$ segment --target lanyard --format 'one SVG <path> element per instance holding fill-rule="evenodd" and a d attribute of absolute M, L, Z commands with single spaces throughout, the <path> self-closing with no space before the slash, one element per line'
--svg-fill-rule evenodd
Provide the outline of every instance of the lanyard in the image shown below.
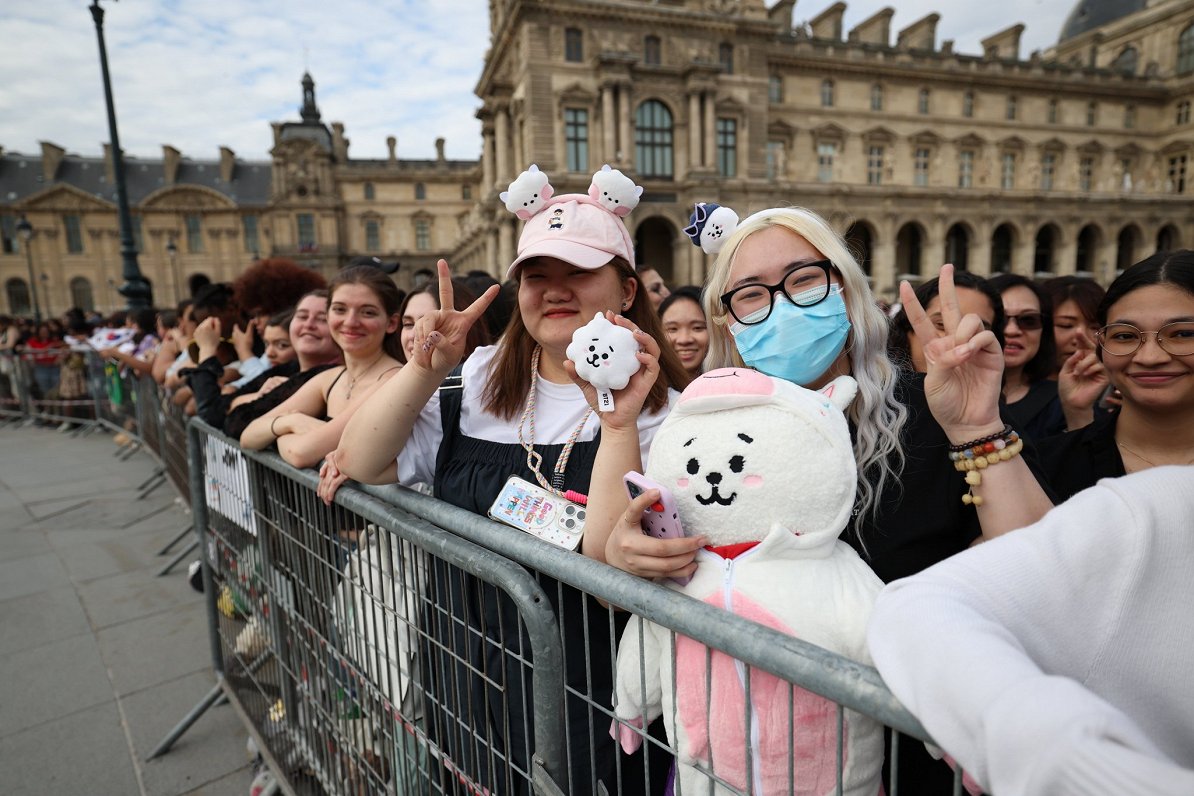
<path fill-rule="evenodd" d="M 541 353 L 541 346 L 536 346 L 532 355 L 530 387 L 523 413 L 518 426 L 518 441 L 527 452 L 527 465 L 540 485 L 558 496 L 563 496 L 564 474 L 573 447 L 593 411 L 591 407 L 587 409 L 580 422 L 570 435 L 561 453 L 553 471 L 550 485 L 541 473 L 542 455 L 534 450 L 535 428 L 535 414 L 537 395 L 538 366 Z M 530 441 L 524 438 L 523 429 L 524 425 L 529 425 Z"/>

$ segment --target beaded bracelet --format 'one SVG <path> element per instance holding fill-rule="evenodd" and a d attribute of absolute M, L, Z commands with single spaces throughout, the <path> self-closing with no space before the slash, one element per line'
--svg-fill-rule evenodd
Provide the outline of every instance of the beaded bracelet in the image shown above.
<path fill-rule="evenodd" d="M 1000 433 L 959 446 L 951 446 L 949 456 L 958 472 L 965 472 L 965 480 L 969 487 L 968 492 L 962 496 L 962 502 L 967 505 L 982 506 L 983 498 L 973 492 L 973 488 L 982 484 L 981 470 L 1000 462 L 1008 460 L 1019 454 L 1023 448 L 1023 439 L 1007 424 Z"/>

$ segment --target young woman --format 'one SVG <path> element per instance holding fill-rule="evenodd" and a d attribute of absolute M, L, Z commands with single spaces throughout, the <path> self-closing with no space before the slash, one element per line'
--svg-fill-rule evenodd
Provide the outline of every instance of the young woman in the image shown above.
<path fill-rule="evenodd" d="M 621 220 L 585 194 L 553 196 L 525 225 L 509 275 L 517 280 L 517 308 L 498 345 L 479 348 L 462 363 L 460 389 L 438 389 L 465 351 L 469 332 L 498 291 L 495 285 L 465 311 L 438 309 L 416 321 L 411 361 L 394 379 L 382 387 L 349 423 L 334 458 L 343 473 L 366 483 L 433 483 L 437 497 L 484 516 L 512 474 L 552 491 L 588 493 L 599 422 L 565 365 L 567 347 L 575 331 L 599 313 L 619 314 L 630 324 L 659 336 L 658 318 L 635 270 L 632 240 Z M 455 705 L 477 723 L 466 730 L 522 767 L 528 764 L 530 716 L 523 713 L 531 698 L 517 695 L 527 677 L 523 668 L 496 645 L 519 646 L 517 614 L 506 599 L 446 566 L 430 577 L 429 588 L 456 618 L 467 616 L 476 632 L 454 652 L 506 683 L 508 715 L 499 695 L 487 694 L 488 687 L 461 671 L 471 705 Z M 593 599 L 544 575 L 537 575 L 562 622 L 566 663 L 565 682 L 599 704 L 610 704 L 613 679 L 609 613 Z M 568 701 L 571 793 L 595 792 L 599 780 L 612 792 L 618 785 L 617 751 L 604 718 L 592 716 L 582 701 Z M 630 425 L 636 446 L 648 447 L 677 387 L 683 387 L 688 378 L 670 350 L 660 359 L 657 348 L 650 362 L 660 377 L 639 401 L 642 411 Z M 641 787 L 641 758 L 621 758 L 622 787 Z M 470 763 L 469 751 L 444 738 L 449 756 L 471 776 L 489 778 Z M 440 307 L 456 306 L 447 265 L 439 261 Z M 446 644 L 452 639 L 441 616 L 430 631 Z M 442 683 L 432 686 L 440 700 L 457 701 Z M 428 662 L 426 672 L 452 668 L 450 661 Z M 322 477 L 325 484 L 339 476 L 327 467 Z M 489 634 L 495 642 L 481 644 L 481 635 Z M 446 726 L 456 728 L 460 719 L 449 718 Z"/>
<path fill-rule="evenodd" d="M 709 345 L 708 323 L 701 302 L 700 289 L 694 286 L 682 286 L 669 294 L 660 304 L 659 311 L 665 335 L 669 344 L 676 353 L 689 376 L 695 378 L 701 374 Z"/>
<path fill-rule="evenodd" d="M 239 438 L 243 447 L 254 450 L 263 448 L 276 441 L 281 456 L 296 467 L 312 467 L 337 446 L 342 432 L 353 412 L 364 403 L 367 396 L 392 377 L 402 365 L 398 360 L 399 291 L 389 276 L 372 266 L 354 266 L 342 270 L 329 287 L 328 324 L 333 339 L 343 352 L 344 366 L 326 371 L 307 382 L 291 397 L 274 409 L 250 423 Z"/>
<path fill-rule="evenodd" d="M 401 360 L 404 364 L 412 359 L 414 355 L 415 326 L 420 318 L 441 308 L 439 289 L 437 283 L 429 283 L 413 291 L 404 298 L 400 312 L 401 320 Z M 484 317 L 470 329 L 467 337 L 463 358 L 467 359 L 477 347 L 489 345 L 492 341 L 492 332 L 488 327 L 486 319 Z M 454 309 L 465 310 L 475 302 L 476 294 L 460 279 L 454 278 L 452 282 L 454 299 Z M 492 284 L 498 283 L 491 279 Z"/>
<path fill-rule="evenodd" d="M 956 271 L 954 275 L 954 283 L 959 309 L 962 315 L 976 314 L 982 321 L 985 328 L 993 330 L 1002 345 L 1002 332 L 1004 324 L 1003 305 L 999 293 L 990 286 L 987 280 L 964 271 Z M 902 307 L 892 320 L 888 349 L 894 361 L 898 364 L 911 367 L 918 373 L 927 372 L 923 343 L 912 328 L 906 312 Z M 940 296 L 940 280 L 936 276 L 915 288 L 915 295 L 935 328 L 937 338 L 945 335 Z"/>
<path fill-rule="evenodd" d="M 1122 393 L 1122 408 L 1095 420 L 1091 425 L 1052 440 L 1042 451 L 1042 462 L 1057 497 L 1063 500 L 1105 477 L 1114 477 L 1160 465 L 1194 463 L 1194 251 L 1182 250 L 1174 252 L 1161 252 L 1130 267 L 1112 283 L 1098 310 L 1099 331 L 1096 336 L 1101 359 L 1112 385 Z"/>
<path fill-rule="evenodd" d="M 788 208 L 761 211 L 746 219 L 727 240 L 714 265 L 704 292 L 711 337 L 710 367 L 746 366 L 814 390 L 845 373 L 858 381 L 858 394 L 847 413 L 853 429 L 859 474 L 855 518 L 846 538 L 885 582 L 913 574 L 975 543 L 1038 520 L 1052 504 L 1020 455 L 986 468 L 973 492 L 983 499 L 979 507 L 962 502 L 968 486 L 949 457 L 951 445 L 969 448 L 982 439 L 1010 438 L 998 411 L 1003 357 L 997 338 L 976 315 L 961 315 L 949 265 L 941 269 L 941 337 L 906 282 L 900 294 L 913 329 L 925 342 L 926 375 L 901 372 L 887 356 L 888 320 L 875 302 L 864 274 L 840 236 L 821 218 L 808 210 Z M 695 571 L 695 554 L 706 542 L 701 537 L 661 541 L 641 533 L 641 512 L 659 497 L 653 489 L 628 504 L 620 485 L 623 472 L 641 468 L 643 457 L 632 436 L 623 431 L 652 378 L 650 363 L 615 399 L 616 410 L 602 415 L 602 441 L 594 473 L 584 548 L 623 570 L 647 577 L 683 577 Z M 916 743 L 901 745 L 901 790 L 917 793 L 951 793 L 953 776 L 947 766 L 933 762 Z"/>

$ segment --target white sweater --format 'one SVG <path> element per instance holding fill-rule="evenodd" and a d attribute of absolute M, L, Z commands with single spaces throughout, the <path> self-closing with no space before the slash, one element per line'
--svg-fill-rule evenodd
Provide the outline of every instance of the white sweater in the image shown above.
<path fill-rule="evenodd" d="M 934 739 L 986 789 L 999 796 L 1086 794 L 1194 794 L 1194 466 L 1157 468 L 1118 479 L 1106 479 L 1050 512 L 1040 522 L 955 556 L 915 576 L 888 585 L 880 595 L 867 637 L 875 663 L 895 695 L 920 719 Z"/>

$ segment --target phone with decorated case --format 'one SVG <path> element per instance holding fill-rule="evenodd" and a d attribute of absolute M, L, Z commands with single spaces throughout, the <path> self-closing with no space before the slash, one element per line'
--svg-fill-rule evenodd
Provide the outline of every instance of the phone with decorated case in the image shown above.
<path fill-rule="evenodd" d="M 678 512 L 674 498 L 666 487 L 635 471 L 630 471 L 624 475 L 624 485 L 627 493 L 632 501 L 645 492 L 652 489 L 658 490 L 660 498 L 643 511 L 641 522 L 644 533 L 658 539 L 668 539 L 681 538 L 686 535 L 678 517 Z M 692 576 L 672 579 L 682 585 L 686 585 Z"/>
<path fill-rule="evenodd" d="M 581 542 L 586 512 L 585 507 L 565 497 L 559 496 L 516 476 L 511 476 L 489 509 L 488 517 L 524 531 L 545 541 L 571 551 L 576 549 Z"/>

